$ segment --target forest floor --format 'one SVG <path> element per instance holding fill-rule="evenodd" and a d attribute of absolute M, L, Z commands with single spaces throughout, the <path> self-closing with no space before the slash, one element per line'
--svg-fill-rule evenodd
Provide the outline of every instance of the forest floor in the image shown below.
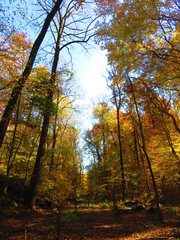
<path fill-rule="evenodd" d="M 63 240 L 67 239 L 68 240 L 72 239 L 77 240 L 98 240 L 105 239 L 109 240 L 122 239 L 176 239 L 180 239 L 180 222 L 177 215 L 172 217 L 168 212 L 163 212 L 164 222 L 162 223 L 158 222 L 155 215 L 150 214 L 146 211 L 122 213 L 117 216 L 115 216 L 113 212 L 109 210 L 100 209 L 96 209 L 96 211 L 82 211 L 77 214 L 73 213 L 64 213 L 63 222 L 61 223 L 59 239 Z M 35 211 L 31 211 L 23 206 L 18 206 L 7 208 L 0 208 L 0 240 L 44 240 L 57 239 L 57 218 L 58 214 L 54 211 L 50 210 L 38 209 Z"/>

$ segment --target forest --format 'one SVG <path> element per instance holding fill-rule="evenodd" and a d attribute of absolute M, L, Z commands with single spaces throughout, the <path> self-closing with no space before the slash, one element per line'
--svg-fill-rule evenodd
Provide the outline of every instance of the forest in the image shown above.
<path fill-rule="evenodd" d="M 89 0 L 9 0 L 0 2 L 0 175 L 0 239 L 159 239 L 180 239 L 180 0 L 174 0 Z M 81 97 L 81 91 L 73 65 L 73 48 L 78 48 L 85 52 L 95 45 L 105 52 L 108 64 L 105 81 L 110 93 L 107 97 L 96 101 L 93 106 L 90 127 L 82 130 L 78 121 L 84 114 L 76 101 Z"/>

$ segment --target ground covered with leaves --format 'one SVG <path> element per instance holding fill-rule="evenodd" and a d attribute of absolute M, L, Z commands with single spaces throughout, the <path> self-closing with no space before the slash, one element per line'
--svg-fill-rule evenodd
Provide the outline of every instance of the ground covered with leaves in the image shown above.
<path fill-rule="evenodd" d="M 58 229 L 59 231 L 59 239 L 63 240 L 67 239 L 68 240 L 73 239 L 77 240 L 94 239 L 98 240 L 103 239 L 113 240 L 118 239 L 180 239 L 180 223 L 178 215 L 171 215 L 171 213 L 167 211 L 163 211 L 164 221 L 162 224 L 156 218 L 156 216 L 147 212 L 147 211 L 120 213 L 116 215 L 110 210 L 101 209 L 80 211 L 76 214 L 72 212 L 65 211 L 63 214 L 63 221 L 58 224 L 58 213 L 52 210 L 37 209 L 36 211 L 32 211 L 23 206 L 15 205 L 8 208 L 1 208 L 0 211 L 1 216 L 0 227 L 0 240 L 13 240 L 17 239 L 21 240 L 40 240 L 57 239 Z"/>

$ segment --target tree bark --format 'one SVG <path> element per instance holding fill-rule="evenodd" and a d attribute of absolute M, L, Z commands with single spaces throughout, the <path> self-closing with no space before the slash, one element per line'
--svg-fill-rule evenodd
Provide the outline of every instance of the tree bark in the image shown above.
<path fill-rule="evenodd" d="M 58 0 L 55 4 L 53 8 L 46 18 L 43 26 L 40 33 L 39 34 L 33 45 L 28 61 L 24 70 L 16 85 L 11 94 L 10 100 L 9 101 L 7 105 L 3 114 L 2 119 L 0 123 L 0 148 L 1 148 L 9 123 L 12 112 L 19 96 L 20 95 L 25 83 L 29 76 L 31 72 L 37 53 L 42 42 L 44 38 L 49 26 L 51 21 L 58 10 L 61 4 L 62 0 Z"/>
<path fill-rule="evenodd" d="M 30 186 L 27 194 L 26 199 L 27 206 L 33 209 L 35 209 L 35 206 L 37 194 L 38 188 L 38 184 L 40 180 L 40 173 L 42 160 L 44 156 L 45 150 L 45 143 L 47 138 L 47 134 L 48 130 L 50 117 L 48 115 L 44 116 L 44 117 L 42 129 L 39 145 L 34 168 L 33 173 L 31 179 Z"/>

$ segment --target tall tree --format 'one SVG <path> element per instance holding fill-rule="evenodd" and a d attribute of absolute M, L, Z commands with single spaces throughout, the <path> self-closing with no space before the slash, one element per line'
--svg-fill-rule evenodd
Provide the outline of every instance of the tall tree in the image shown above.
<path fill-rule="evenodd" d="M 29 189 L 26 198 L 28 205 L 32 207 L 30 208 L 35 208 L 36 199 L 37 193 L 37 189 L 40 178 L 41 161 L 44 156 L 45 149 L 45 145 L 47 137 L 48 129 L 49 125 L 50 117 L 52 113 L 52 105 L 53 91 L 56 75 L 57 68 L 59 57 L 59 51 L 62 27 L 61 22 L 58 31 L 54 57 L 51 74 L 51 80 L 50 78 L 51 85 L 48 92 L 46 108 L 45 109 L 43 122 L 40 140 L 37 155 L 33 172 Z"/>
<path fill-rule="evenodd" d="M 146 147 L 145 139 L 142 125 L 141 121 L 140 114 L 137 103 L 136 98 L 133 87 L 133 84 L 129 76 L 127 76 L 128 82 L 130 83 L 131 91 L 135 107 L 138 119 L 139 126 L 141 137 L 142 143 L 141 148 L 142 148 L 144 153 L 147 160 L 148 165 L 150 172 L 153 184 L 154 191 L 156 200 L 157 212 L 158 216 L 160 221 L 162 221 L 162 214 L 160 210 L 159 203 L 159 198 L 156 183 L 154 175 L 151 164 L 149 156 L 147 152 Z"/>
<path fill-rule="evenodd" d="M 34 208 L 35 206 L 37 194 L 37 189 L 40 179 L 41 163 L 43 159 L 45 151 L 45 145 L 47 137 L 49 124 L 52 113 L 53 104 L 52 99 L 53 101 L 53 96 L 57 71 L 59 56 L 60 51 L 64 48 L 72 44 L 77 43 L 87 43 L 88 41 L 93 35 L 88 35 L 92 30 L 90 27 L 93 22 L 92 20 L 86 27 L 85 31 L 77 29 L 77 33 L 72 33 L 72 35 L 75 39 L 71 40 L 64 44 L 61 42 L 64 36 L 64 31 L 69 28 L 69 23 L 67 23 L 70 17 L 74 17 L 73 16 L 77 10 L 81 7 L 82 3 L 77 2 L 77 3 L 72 0 L 68 4 L 66 8 L 66 5 L 64 10 L 62 7 L 58 12 L 59 15 L 57 25 L 55 21 L 53 21 L 55 28 L 57 32 L 57 39 L 55 39 L 55 46 L 53 62 L 52 68 L 51 72 L 50 85 L 49 91 L 47 97 L 47 104 L 44 112 L 44 116 L 41 135 L 37 155 L 33 172 L 29 189 L 28 193 L 26 197 L 28 205 Z M 84 19 L 79 18 L 75 25 L 82 22 Z M 63 12 L 65 10 L 65 15 Z M 54 37 L 54 33 L 52 31 L 53 35 Z"/>
<path fill-rule="evenodd" d="M 176 1 L 150 1 L 138 1 L 140 0 L 126 2 L 114 1 L 113 3 L 109 1 L 105 1 L 104 4 L 97 0 L 99 10 L 103 17 L 104 21 L 100 21 L 98 34 L 99 36 L 98 41 L 100 41 L 102 48 L 108 49 L 108 60 L 110 65 L 116 65 L 120 75 L 126 70 L 130 73 L 134 73 L 139 79 L 141 76 L 149 88 L 147 93 L 147 95 L 150 89 L 152 93 L 152 100 L 154 94 L 163 98 L 163 94 L 171 95 L 171 105 L 172 103 L 177 113 L 179 94 L 179 87 L 178 83 L 179 79 L 179 61 L 180 57 L 179 44 L 179 23 L 180 21 L 179 6 Z M 177 131 L 179 132 L 179 123 L 178 117 L 164 110 L 162 102 L 157 102 L 155 97 L 154 103 L 158 109 L 171 118 Z"/>
<path fill-rule="evenodd" d="M 110 73 L 109 71 L 109 76 L 108 78 L 111 83 L 107 83 L 110 88 L 112 92 L 112 96 L 111 100 L 114 105 L 115 105 L 116 109 L 117 117 L 118 133 L 119 151 L 120 162 L 121 168 L 122 186 L 122 200 L 124 201 L 126 196 L 125 189 L 125 184 L 124 165 L 123 156 L 122 145 L 121 134 L 120 115 L 120 109 L 122 105 L 122 94 L 123 80 L 119 79 L 120 78 L 115 71 L 115 69 L 112 69 Z"/>
<path fill-rule="evenodd" d="M 58 0 L 54 5 L 54 6 L 51 11 L 47 16 L 44 23 L 42 28 L 38 36 L 33 45 L 28 61 L 24 70 L 21 76 L 18 80 L 16 85 L 13 90 L 11 94 L 11 96 L 5 109 L 0 124 L 0 147 L 1 147 L 9 124 L 10 118 L 11 115 L 18 98 L 23 88 L 23 87 L 31 72 L 36 56 L 40 46 L 45 36 L 51 21 L 58 10 L 62 2 L 62 0 Z"/>

